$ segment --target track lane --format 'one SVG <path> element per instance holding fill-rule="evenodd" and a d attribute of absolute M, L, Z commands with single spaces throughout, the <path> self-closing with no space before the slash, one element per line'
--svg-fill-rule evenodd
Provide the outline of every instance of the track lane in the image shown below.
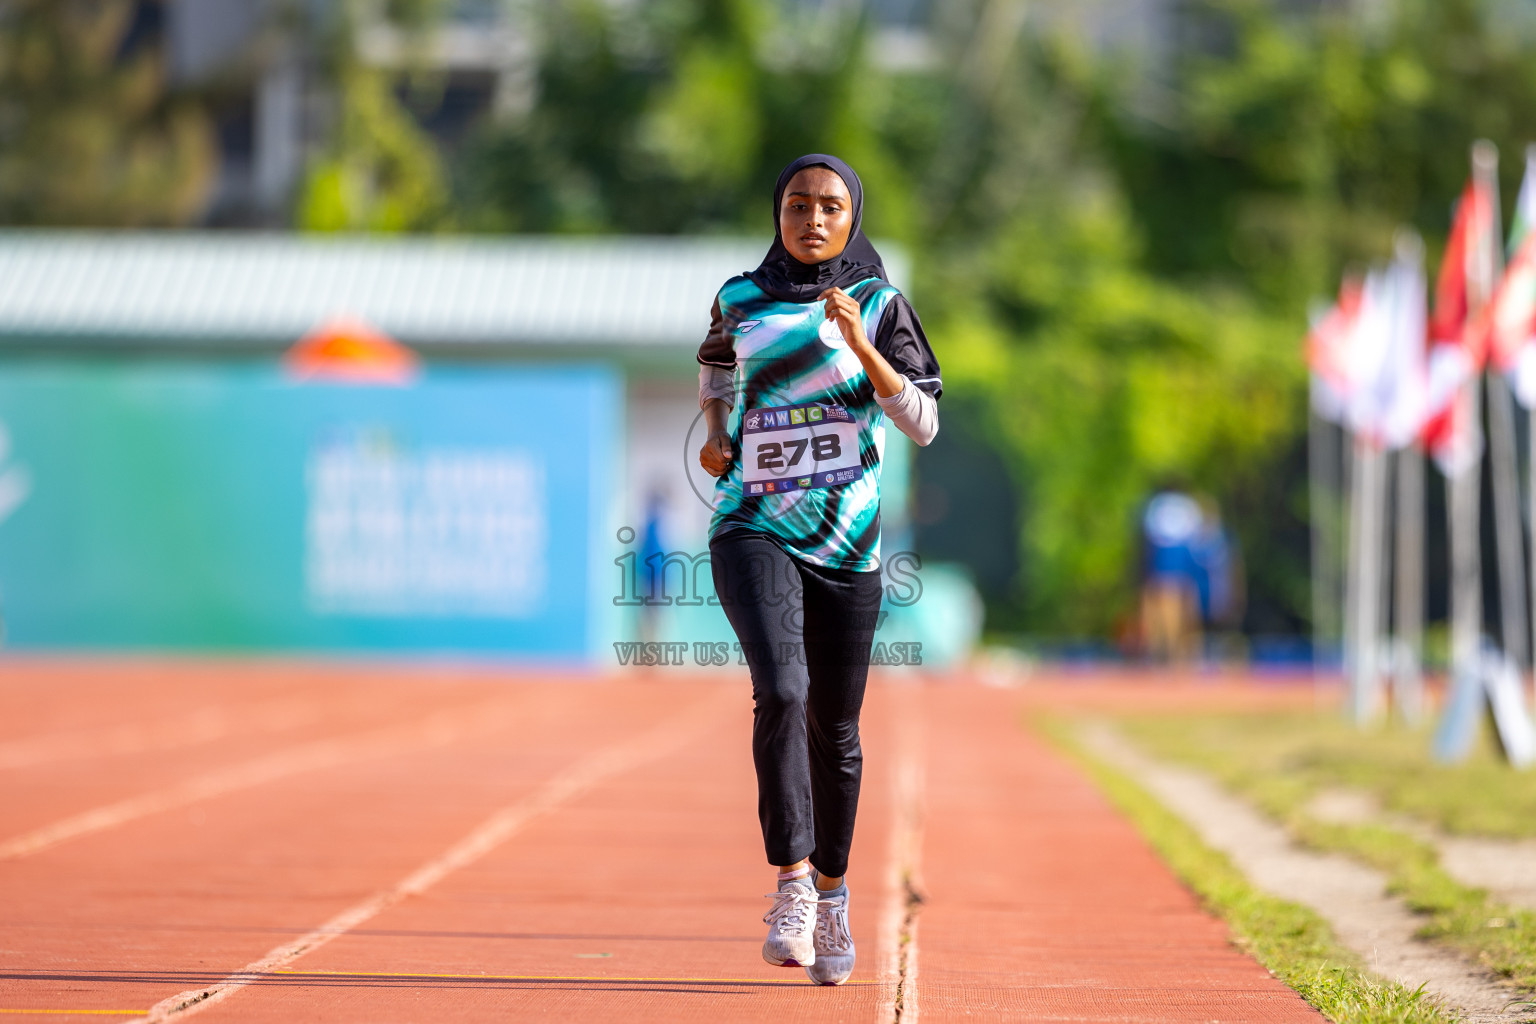
<path fill-rule="evenodd" d="M 252 693 L 242 689 L 241 673 L 214 675 L 196 703 L 158 719 L 147 716 L 147 708 L 164 709 L 159 679 L 148 694 L 139 692 L 132 675 L 116 693 L 81 702 L 71 685 L 54 692 L 54 700 L 65 707 L 80 704 L 83 718 L 95 722 L 104 706 L 113 712 L 117 725 L 54 728 L 6 741 L 0 750 L 25 763 L 0 772 L 0 844 L 90 813 L 284 752 L 295 757 L 306 745 L 334 742 L 394 726 L 409 726 L 453 706 L 491 699 L 500 691 L 492 679 L 452 678 L 433 685 L 388 676 L 373 682 L 354 672 L 343 673 L 333 682 L 315 683 L 313 670 L 299 675 L 306 681 L 303 692 L 266 695 L 272 687 L 259 684 Z M 104 745 L 98 756 L 78 756 L 83 746 L 95 739 Z M 144 749 L 113 754 L 111 744 L 137 741 Z M 190 726 L 186 743 L 174 732 L 178 726 Z M 51 672 L 37 680 L 39 687 L 53 682 Z M 8 717 L 11 709 L 0 703 L 0 718 Z M 58 714 L 42 716 L 57 724 Z"/>
<path fill-rule="evenodd" d="M 521 825 L 514 836 L 304 954 L 198 1014 L 198 1024 L 240 1020 L 774 1020 L 892 1021 L 988 1020 L 1318 1020 L 1296 997 L 1240 953 L 1076 771 L 1017 728 L 1021 706 L 1296 704 L 1297 697 L 1248 687 L 1049 684 L 1008 692 L 958 685 L 873 683 L 865 715 L 866 780 L 851 873 L 858 984 L 832 991 L 809 987 L 800 971 L 769 968 L 757 955 L 770 880 L 756 830 L 746 680 L 729 671 L 713 681 L 656 675 L 595 681 L 383 677 L 380 693 L 400 692 L 398 707 L 431 708 L 476 696 L 509 702 L 505 721 L 453 742 L 340 762 L 138 818 L 0 866 L 0 1009 L 56 1009 L 107 1020 L 182 992 L 205 989 L 399 883 L 508 805 L 529 801 L 574 764 L 654 728 L 682 705 L 719 691 L 734 708 L 719 727 L 642 766 L 612 774 Z M 132 759 L 56 761 L 53 770 L 106 769 Z M 233 700 L 279 699 L 282 690 L 221 688 Z M 334 678 L 339 690 L 366 692 L 366 681 L 350 669 Z M 131 686 L 93 688 L 136 711 Z M 928 896 L 920 908 L 905 904 L 905 878 Z M 907 971 L 913 985 L 896 1004 L 894 980 Z M 69 717 L 44 711 L 36 719 L 71 728 Z M 306 686 L 327 686 L 325 670 L 309 669 Z"/>
<path fill-rule="evenodd" d="M 661 684 L 634 693 L 599 684 L 496 682 L 495 687 L 522 710 L 505 728 L 457 745 L 344 764 L 308 776 L 208 800 L 194 808 L 143 819 L 48 850 L 39 856 L 0 865 L 0 1006 L 146 1007 L 187 986 L 185 972 L 225 974 L 391 883 L 506 801 L 528 793 L 584 752 L 635 734 L 699 688 Z"/>
<path fill-rule="evenodd" d="M 534 824 L 519 838 L 444 880 L 423 897 L 402 903 L 300 962 L 306 975 L 257 985 L 200 1018 L 199 1024 L 319 1017 L 336 1023 L 387 1020 L 575 1020 L 780 1022 L 787 1019 L 870 1022 L 881 1019 L 882 996 L 877 937 L 891 821 L 894 711 L 887 686 L 872 685 L 864 717 L 866 776 L 850 876 L 853 933 L 861 957 L 851 985 L 833 989 L 811 986 L 802 970 L 774 968 L 761 961 L 763 894 L 773 888 L 755 817 L 755 782 L 750 753 L 750 698 L 741 682 L 728 683 L 734 712 L 720 728 L 633 773 L 617 776 Z"/>
<path fill-rule="evenodd" d="M 206 800 L 353 762 L 397 755 L 408 751 L 445 745 L 505 725 L 516 710 L 504 699 L 491 699 L 410 716 L 413 720 L 363 732 L 331 736 L 264 752 L 250 758 L 218 764 L 164 786 L 90 808 L 0 840 L 0 862 L 30 857 L 61 843 L 114 828 L 137 819 L 193 805 Z"/>
<path fill-rule="evenodd" d="M 1229 943 L 1225 926 L 1203 910 L 1133 829 L 1074 767 L 1023 729 L 1024 694 L 971 687 L 929 688 L 924 713 L 931 749 L 924 862 L 928 901 L 921 910 L 922 950 L 921 1005 L 924 1019 L 1141 1022 L 1204 1024 L 1215 1021 L 1319 1023 L 1325 1019 L 1286 986 Z"/>
<path fill-rule="evenodd" d="M 714 700 L 704 699 L 635 739 L 625 739 L 580 760 L 543 783 L 530 794 L 499 809 L 463 837 L 391 887 L 378 891 L 306 934 L 281 945 L 212 986 L 202 986 L 166 997 L 154 1006 L 139 1024 L 156 1024 L 186 1018 L 215 1008 L 254 984 L 279 972 L 291 978 L 290 965 L 410 898 L 422 896 L 448 876 L 481 860 L 536 820 L 622 772 L 632 770 L 666 754 L 716 719 L 722 704 L 713 693 Z"/>
<path fill-rule="evenodd" d="M 240 705 L 207 705 L 174 712 L 158 720 L 144 720 L 82 730 L 78 729 L 19 737 L 0 743 L 0 772 L 54 765 L 66 761 L 91 760 L 159 752 L 215 742 L 243 734 L 283 733 L 310 724 L 322 715 L 316 702 L 292 696 Z"/>
<path fill-rule="evenodd" d="M 318 681 L 331 691 L 363 693 L 371 681 L 404 681 L 399 670 L 374 671 L 372 666 L 356 665 L 325 666 L 274 659 L 175 659 L 129 656 L 64 658 L 20 655 L 7 652 L 0 659 L 0 744 L 27 737 L 66 732 L 111 730 L 126 724 L 160 722 L 194 709 L 286 698 L 311 699 Z"/>

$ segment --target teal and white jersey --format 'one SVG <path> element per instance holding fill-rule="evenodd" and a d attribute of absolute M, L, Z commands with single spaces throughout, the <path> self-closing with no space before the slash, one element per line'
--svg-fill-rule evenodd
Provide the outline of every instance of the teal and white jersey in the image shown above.
<path fill-rule="evenodd" d="M 744 275 L 729 280 L 718 295 L 719 316 L 699 357 L 704 362 L 735 367 L 737 396 L 728 421 L 735 458 L 728 472 L 716 482 L 711 534 L 741 526 L 779 539 L 791 554 L 821 566 L 859 571 L 879 569 L 881 464 L 885 443 L 885 418 L 862 364 L 845 343 L 835 322 L 826 320 L 823 301 L 797 303 L 774 300 Z M 844 288 L 860 305 L 866 335 L 874 341 L 893 301 L 911 311 L 896 289 L 875 277 Z M 894 368 L 915 379 L 931 364 L 928 388 L 937 389 L 937 365 L 924 339 L 920 346 L 928 355 L 909 366 L 892 359 Z"/>

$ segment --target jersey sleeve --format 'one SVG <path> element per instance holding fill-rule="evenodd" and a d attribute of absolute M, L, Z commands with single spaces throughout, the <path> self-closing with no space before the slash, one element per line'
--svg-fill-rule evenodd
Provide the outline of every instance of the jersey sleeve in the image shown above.
<path fill-rule="evenodd" d="M 718 295 L 712 306 L 710 327 L 696 357 L 700 364 L 734 369 L 736 365 L 736 357 L 734 349 L 734 336 L 723 318 Z"/>
<path fill-rule="evenodd" d="M 880 319 L 873 342 L 875 348 L 897 372 L 907 377 L 917 387 L 937 399 L 942 393 L 942 383 L 939 364 L 916 313 L 904 296 L 896 295 L 887 305 Z"/>

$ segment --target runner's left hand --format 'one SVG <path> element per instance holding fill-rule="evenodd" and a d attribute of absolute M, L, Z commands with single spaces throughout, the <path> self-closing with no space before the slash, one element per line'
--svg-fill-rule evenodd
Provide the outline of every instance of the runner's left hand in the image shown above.
<path fill-rule="evenodd" d="M 867 346 L 868 342 L 863 325 L 861 311 L 857 301 L 841 289 L 835 287 L 824 290 L 817 298 L 825 302 L 825 316 L 830 320 L 835 320 L 846 343 L 851 347 Z"/>

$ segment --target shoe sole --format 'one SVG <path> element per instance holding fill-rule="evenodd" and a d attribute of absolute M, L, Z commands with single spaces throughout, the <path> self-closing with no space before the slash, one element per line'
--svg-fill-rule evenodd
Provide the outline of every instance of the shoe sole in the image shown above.
<path fill-rule="evenodd" d="M 806 969 L 806 973 L 809 980 L 814 984 L 820 986 L 836 987 L 844 984 L 850 979 L 852 972 L 851 965 L 847 973 L 837 980 L 821 980 L 815 977 L 809 968 Z"/>

